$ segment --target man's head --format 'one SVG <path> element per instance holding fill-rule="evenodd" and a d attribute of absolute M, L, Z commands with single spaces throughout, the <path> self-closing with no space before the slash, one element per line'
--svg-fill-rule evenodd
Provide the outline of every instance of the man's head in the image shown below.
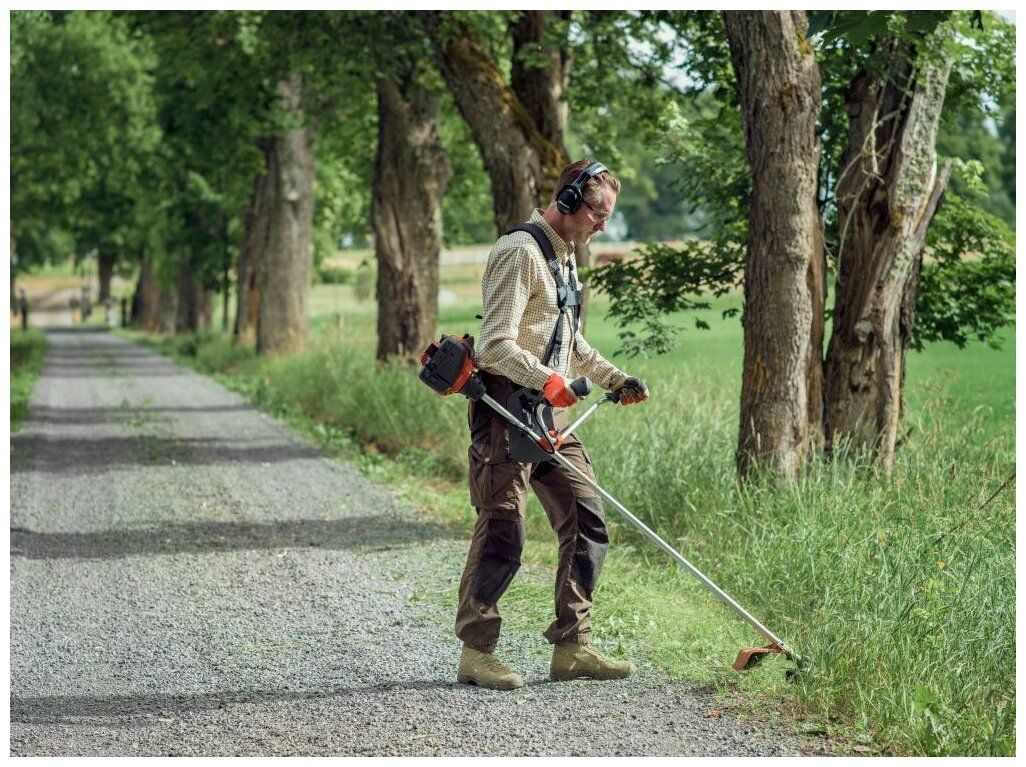
<path fill-rule="evenodd" d="M 586 158 L 569 165 L 561 173 L 548 210 L 558 214 L 560 226 L 556 229 L 564 239 L 575 244 L 587 244 L 596 232 L 603 231 L 608 220 L 613 212 L 620 189 L 620 181 L 605 169 L 580 184 L 582 200 L 576 211 L 570 212 L 560 211 L 556 201 L 560 191 L 577 181 L 581 175 L 593 162 Z"/>

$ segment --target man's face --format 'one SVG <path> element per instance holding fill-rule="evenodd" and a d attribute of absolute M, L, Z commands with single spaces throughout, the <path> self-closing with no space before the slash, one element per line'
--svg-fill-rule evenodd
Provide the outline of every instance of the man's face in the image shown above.
<path fill-rule="evenodd" d="M 602 188 L 603 196 L 602 203 L 598 205 L 590 205 L 585 201 L 573 216 L 574 226 L 574 235 L 572 239 L 576 244 L 583 245 L 589 244 L 591 238 L 596 232 L 604 231 L 609 218 L 614 211 L 617 195 L 610 188 Z"/>

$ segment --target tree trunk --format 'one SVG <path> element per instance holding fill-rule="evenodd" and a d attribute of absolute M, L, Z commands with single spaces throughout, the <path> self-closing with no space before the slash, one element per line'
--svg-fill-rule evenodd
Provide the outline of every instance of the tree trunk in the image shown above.
<path fill-rule="evenodd" d="M 262 354 L 296 353 L 305 349 L 308 328 L 308 299 L 311 278 L 314 163 L 312 144 L 315 129 L 313 125 L 286 130 L 274 136 L 268 163 L 267 216 L 267 246 L 262 261 L 264 269 L 259 285 L 260 303 L 257 333 L 257 353 Z M 278 84 L 284 107 L 302 121 L 301 105 L 302 79 L 300 75 L 293 75 Z"/>
<path fill-rule="evenodd" d="M 204 290 L 194 277 L 191 267 L 189 253 L 183 253 L 180 259 L 176 292 L 177 296 L 175 330 L 181 333 L 194 333 L 201 329 L 209 328 L 212 311 L 212 299 L 210 291 Z"/>
<path fill-rule="evenodd" d="M 372 212 L 377 259 L 378 338 L 377 359 L 415 358 L 434 338 L 437 315 L 440 252 L 442 244 L 442 201 L 450 174 L 448 161 L 438 135 L 437 124 L 439 111 L 437 98 L 411 79 L 401 85 L 386 79 L 378 82 L 378 144 L 375 171 Z"/>
<path fill-rule="evenodd" d="M 18 269 L 18 260 L 16 244 L 16 238 L 12 233 L 9 237 L 10 247 L 9 253 L 10 261 L 10 293 L 9 293 L 11 312 L 12 315 L 17 315 L 19 311 L 19 307 L 16 298 L 16 277 Z"/>
<path fill-rule="evenodd" d="M 116 260 L 116 252 L 108 247 L 99 249 L 98 260 L 98 302 L 102 304 L 111 296 L 111 286 L 114 268 Z"/>
<path fill-rule="evenodd" d="M 724 12 L 724 17 L 737 81 L 753 187 L 749 222 L 744 287 L 744 359 L 737 464 L 742 477 L 757 466 L 766 466 L 785 478 L 793 478 L 799 469 L 808 441 L 808 386 L 813 308 L 809 287 L 811 259 L 821 257 L 820 222 L 816 202 L 817 168 L 820 148 L 815 126 L 820 107 L 820 78 L 812 50 L 803 37 L 808 25 L 804 12 Z"/>
<path fill-rule="evenodd" d="M 541 135 L 557 149 L 564 165 L 569 163 L 565 145 L 565 133 L 568 116 L 568 104 L 564 98 L 571 70 L 571 59 L 564 40 L 560 40 L 560 46 L 550 50 L 547 30 L 552 21 L 568 21 L 572 11 L 550 11 L 529 10 L 521 12 L 510 28 L 513 40 L 513 53 L 511 73 L 511 87 Z M 555 178 L 545 177 L 540 180 L 538 203 L 547 202 L 554 190 Z M 543 55 L 547 62 L 546 66 L 537 66 L 537 59 Z"/>
<path fill-rule="evenodd" d="M 540 132 L 533 119 L 485 48 L 476 41 L 468 29 L 446 11 L 429 11 L 422 13 L 426 29 L 432 40 L 438 65 L 460 111 L 469 126 L 491 181 L 494 214 L 497 231 L 501 233 L 528 219 L 546 192 L 550 194 L 565 163 L 560 150 Z"/>
<path fill-rule="evenodd" d="M 156 332 L 159 322 L 160 290 L 154 275 L 152 260 L 149 256 L 144 255 L 141 261 L 138 281 L 132 305 L 132 325 L 151 333 Z"/>
<path fill-rule="evenodd" d="M 209 290 L 201 290 L 198 295 L 197 308 L 196 312 L 197 320 L 197 328 L 200 330 L 208 330 L 212 327 L 214 299 L 215 295 L 213 291 Z"/>
<path fill-rule="evenodd" d="M 225 334 L 228 332 L 229 324 L 230 296 L 230 275 L 232 263 L 228 231 L 228 219 L 226 215 L 221 215 L 219 225 L 219 238 L 223 251 L 221 282 L 222 304 L 222 315 L 221 332 Z"/>
<path fill-rule="evenodd" d="M 198 289 L 189 269 L 189 253 L 181 253 L 179 259 L 176 292 L 178 298 L 176 305 L 175 331 L 179 333 L 194 333 L 197 329 L 197 305 Z"/>
<path fill-rule="evenodd" d="M 828 444 L 836 448 L 844 440 L 857 449 L 873 448 L 879 465 L 888 473 L 892 467 L 899 423 L 906 354 L 914 318 L 915 295 L 927 229 L 939 205 L 950 171 L 949 165 L 937 174 L 935 141 L 951 60 L 914 61 L 914 53 L 890 43 L 885 45 L 898 63 L 890 68 L 887 79 L 861 72 L 848 91 L 849 134 L 841 162 L 836 192 L 839 232 L 839 265 L 832 333 L 825 366 L 825 427 Z"/>
<path fill-rule="evenodd" d="M 159 294 L 157 303 L 156 322 L 155 331 L 162 334 L 170 335 L 176 333 L 178 326 L 178 304 L 179 300 L 176 281 L 165 285 L 158 285 Z"/>
<path fill-rule="evenodd" d="M 270 155 L 273 139 L 260 137 L 256 142 L 264 157 L 264 172 L 255 179 L 250 203 L 244 213 L 244 226 L 237 272 L 237 308 L 232 341 L 248 343 L 255 341 L 259 316 L 261 275 L 263 270 L 264 256 L 267 244 L 269 216 L 267 211 Z"/>
<path fill-rule="evenodd" d="M 824 443 L 824 433 L 823 416 L 824 411 L 823 370 L 825 326 L 825 305 L 827 293 L 827 253 L 822 221 L 818 213 L 819 208 L 817 203 L 818 225 L 815 232 L 816 239 L 814 243 L 807 276 L 807 283 L 811 304 L 810 342 L 806 374 L 808 440 L 811 446 L 822 448 Z"/>

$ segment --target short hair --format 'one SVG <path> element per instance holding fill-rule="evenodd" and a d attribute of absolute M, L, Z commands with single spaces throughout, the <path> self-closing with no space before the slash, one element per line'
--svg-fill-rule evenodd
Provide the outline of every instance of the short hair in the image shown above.
<path fill-rule="evenodd" d="M 620 192 L 621 184 L 619 180 L 608 171 L 604 171 L 587 181 L 582 190 L 582 196 L 587 203 L 594 206 L 601 205 L 603 200 L 602 188 L 609 188 L 618 196 Z M 560 189 L 576 180 L 580 175 L 593 161 L 587 158 L 583 158 L 565 167 L 561 172 L 552 199 L 554 200 Z"/>

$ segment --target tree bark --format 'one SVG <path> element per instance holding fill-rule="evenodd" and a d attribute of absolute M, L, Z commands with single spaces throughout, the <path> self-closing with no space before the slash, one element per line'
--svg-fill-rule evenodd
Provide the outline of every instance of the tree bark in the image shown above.
<path fill-rule="evenodd" d="M 553 49 L 549 49 L 548 31 L 551 21 L 569 21 L 571 11 L 550 11 L 528 10 L 522 12 L 512 24 L 513 54 L 511 73 L 511 87 L 541 135 L 561 153 L 564 164 L 568 162 L 565 144 L 565 133 L 568 116 L 568 104 L 564 99 L 571 68 L 571 59 L 566 45 L 562 44 Z M 540 201 L 552 195 L 555 181 L 549 187 L 540 187 Z M 541 55 L 548 61 L 546 66 L 530 65 Z M 545 178 L 542 183 L 551 179 Z"/>
<path fill-rule="evenodd" d="M 231 253 L 229 245 L 228 224 L 228 219 L 227 215 L 221 215 L 219 223 L 219 238 L 223 251 L 223 255 L 221 279 L 222 312 L 221 332 L 227 334 L 229 327 L 230 297 L 230 277 L 232 262 Z"/>
<path fill-rule="evenodd" d="M 314 162 L 312 146 L 315 129 L 312 123 L 274 135 L 270 149 L 266 197 L 267 236 L 258 291 L 260 296 L 256 351 L 260 354 L 294 353 L 304 350 L 308 328 L 308 302 L 312 265 L 312 233 Z M 301 109 L 302 79 L 298 73 L 280 82 L 278 88 L 284 107 L 302 121 L 303 117 Z"/>
<path fill-rule="evenodd" d="M 176 333 L 178 326 L 178 295 L 176 282 L 172 282 L 166 285 L 158 285 L 158 295 L 155 332 L 170 335 Z"/>
<path fill-rule="evenodd" d="M 783 478 L 795 478 L 807 447 L 809 406 L 807 374 L 810 362 L 813 303 L 809 287 L 811 259 L 821 256 L 820 221 L 816 203 L 817 169 L 820 148 L 815 126 L 820 107 L 820 77 L 812 50 L 803 38 L 808 26 L 804 12 L 724 12 L 724 17 L 737 81 L 753 188 L 749 222 L 744 287 L 744 359 L 737 464 L 742 477 L 758 466 L 768 467 Z"/>
<path fill-rule="evenodd" d="M 102 304 L 111 296 L 111 286 L 114 268 L 116 261 L 116 253 L 112 248 L 106 247 L 100 249 L 98 255 L 98 302 Z"/>
<path fill-rule="evenodd" d="M 212 292 L 205 289 L 195 280 L 188 253 L 183 253 L 180 258 L 178 276 L 175 293 L 177 297 L 175 305 L 176 309 L 175 331 L 181 333 L 193 333 L 210 327 L 212 316 Z"/>
<path fill-rule="evenodd" d="M 157 331 L 159 323 L 160 290 L 154 274 L 152 260 L 147 254 L 141 259 L 139 276 L 132 307 L 132 325 L 151 333 Z"/>
<path fill-rule="evenodd" d="M 243 231 L 237 271 L 237 306 L 233 336 L 233 343 L 250 343 L 255 341 L 259 318 L 260 290 L 269 227 L 268 202 L 268 188 L 270 156 L 273 139 L 269 137 L 260 137 L 256 142 L 264 158 L 264 171 L 255 179 L 249 204 L 244 212 Z"/>
<path fill-rule="evenodd" d="M 199 290 L 190 270 L 190 258 L 188 252 L 183 252 L 179 258 L 176 291 L 177 297 L 176 308 L 175 331 L 179 333 L 195 333 L 198 328 L 198 298 Z"/>
<path fill-rule="evenodd" d="M 488 52 L 472 36 L 470 32 L 446 11 L 427 11 L 422 17 L 434 48 L 438 65 L 460 111 L 469 126 L 491 181 L 494 217 L 499 234 L 528 219 L 540 200 L 547 200 L 565 163 L 560 150 L 540 132 L 534 120 Z"/>
<path fill-rule="evenodd" d="M 817 211 L 818 224 L 815 233 L 816 238 L 810 260 L 807 281 L 812 313 L 810 329 L 810 342 L 806 375 L 808 440 L 811 447 L 822 448 L 824 444 L 824 368 L 825 308 L 827 293 L 827 253 L 822 220 Z"/>
<path fill-rule="evenodd" d="M 437 315 L 440 255 L 442 244 L 442 202 L 450 174 L 448 161 L 437 130 L 439 110 L 437 98 L 411 77 L 404 84 L 382 79 L 378 84 L 378 140 L 373 193 L 372 214 L 375 236 L 377 265 L 378 335 L 377 359 L 415 358 L 434 338 Z"/>
<path fill-rule="evenodd" d="M 941 200 L 951 167 L 936 171 L 935 139 L 951 64 L 949 59 L 916 62 L 914 52 L 889 42 L 884 46 L 895 60 L 886 77 L 861 72 L 848 91 L 849 134 L 841 160 L 836 192 L 839 232 L 839 265 L 832 333 L 825 366 L 825 428 L 828 445 L 837 449 L 843 440 L 856 449 L 873 448 L 878 464 L 887 472 L 892 468 L 899 424 L 906 354 L 914 320 L 915 293 L 927 230 Z"/>
<path fill-rule="evenodd" d="M 18 260 L 16 244 L 16 238 L 13 234 L 9 236 L 10 248 L 9 252 L 10 262 L 10 291 L 9 295 L 11 311 L 12 316 L 18 314 L 19 310 L 16 297 L 16 287 L 17 265 Z"/>

